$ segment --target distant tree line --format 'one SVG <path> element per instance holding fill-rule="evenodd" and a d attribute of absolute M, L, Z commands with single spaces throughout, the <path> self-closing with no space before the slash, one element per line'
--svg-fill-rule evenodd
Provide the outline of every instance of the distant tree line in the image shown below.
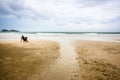
<path fill-rule="evenodd" d="M 3 30 L 0 31 L 3 32 L 20 32 L 20 31 L 12 29 L 12 30 L 3 29 Z"/>

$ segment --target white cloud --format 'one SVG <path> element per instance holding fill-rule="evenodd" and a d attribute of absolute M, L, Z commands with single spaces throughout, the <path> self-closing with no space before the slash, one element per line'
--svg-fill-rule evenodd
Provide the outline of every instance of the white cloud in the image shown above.
<path fill-rule="evenodd" d="M 106 23 L 113 19 L 120 17 L 120 1 L 118 0 L 0 0 L 0 14 L 8 16 L 8 15 L 12 15 L 23 18 L 30 18 L 37 19 L 37 20 L 45 22 L 50 25 L 58 25 L 71 26 L 69 25 L 74 26 L 74 28 L 82 27 L 95 26 L 93 27 L 108 24 L 110 23 Z"/>

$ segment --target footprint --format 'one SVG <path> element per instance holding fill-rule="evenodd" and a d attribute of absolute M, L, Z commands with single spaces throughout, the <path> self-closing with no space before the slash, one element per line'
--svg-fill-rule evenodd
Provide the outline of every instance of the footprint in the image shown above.
<path fill-rule="evenodd" d="M 71 75 L 71 80 L 78 80 L 79 75 L 77 74 L 73 74 L 75 75 Z M 74 71 L 73 73 L 75 73 Z"/>

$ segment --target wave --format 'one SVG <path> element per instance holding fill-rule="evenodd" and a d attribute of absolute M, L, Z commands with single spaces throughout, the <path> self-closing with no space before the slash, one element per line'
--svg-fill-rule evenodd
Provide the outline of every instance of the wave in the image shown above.
<path fill-rule="evenodd" d="M 99 33 L 83 33 L 86 35 L 99 35 Z"/>
<path fill-rule="evenodd" d="M 0 35 L 17 35 L 15 34 L 19 35 L 23 34 L 30 35 L 98 35 L 111 34 L 120 34 L 119 32 L 0 32 Z"/>
<path fill-rule="evenodd" d="M 23 33 L 17 32 L 0 32 L 0 35 L 18 35 Z"/>
<path fill-rule="evenodd" d="M 37 35 L 66 35 L 68 34 L 62 33 L 37 33 Z"/>

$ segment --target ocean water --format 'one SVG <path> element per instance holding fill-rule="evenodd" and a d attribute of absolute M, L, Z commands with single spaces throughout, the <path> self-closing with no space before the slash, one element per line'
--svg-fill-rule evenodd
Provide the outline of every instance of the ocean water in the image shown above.
<path fill-rule="evenodd" d="M 93 40 L 108 41 L 115 41 L 120 42 L 120 32 L 0 32 L 0 40 L 20 40 L 22 35 L 22 34 L 28 37 L 29 40 L 36 39 L 42 39 L 57 40 L 63 39 L 74 40 L 78 39 L 83 40 Z"/>

